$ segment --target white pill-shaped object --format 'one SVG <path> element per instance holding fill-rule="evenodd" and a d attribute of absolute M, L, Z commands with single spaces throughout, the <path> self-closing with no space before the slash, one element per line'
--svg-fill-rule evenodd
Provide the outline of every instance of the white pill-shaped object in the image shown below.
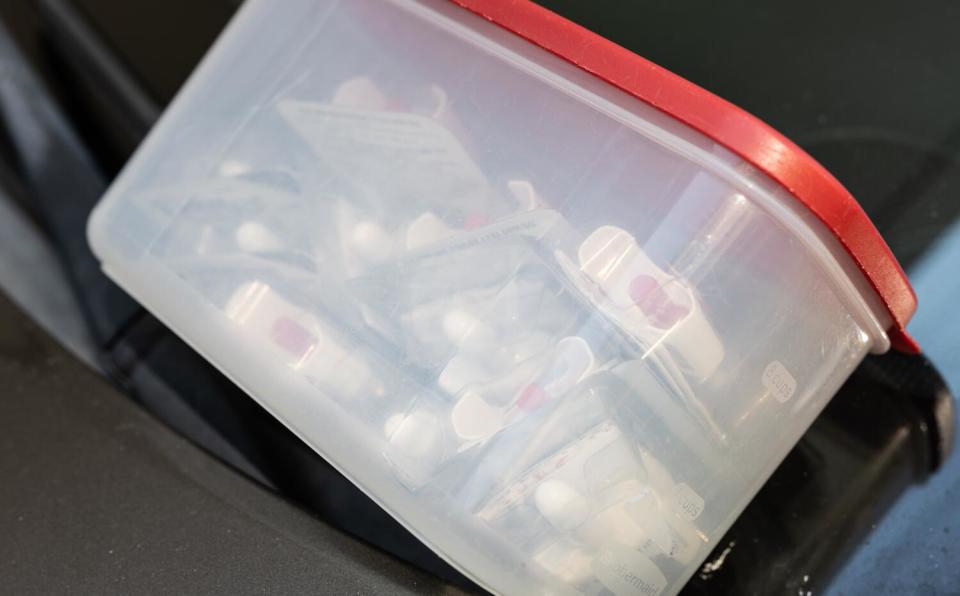
<path fill-rule="evenodd" d="M 451 411 L 451 422 L 457 435 L 463 439 L 471 441 L 479 440 L 488 438 L 500 430 L 506 423 L 503 409 L 489 403 L 478 393 L 471 390 L 466 390 Z"/>
<path fill-rule="evenodd" d="M 363 259 L 369 262 L 381 261 L 387 259 L 392 253 L 394 249 L 394 241 L 391 235 L 378 223 L 370 221 L 362 221 L 354 225 L 350 235 L 350 247 Z"/>
<path fill-rule="evenodd" d="M 532 184 L 526 180 L 508 180 L 507 185 L 508 189 L 513 197 L 517 200 L 523 210 L 531 211 L 539 207 L 542 202 Z"/>
<path fill-rule="evenodd" d="M 253 253 L 266 252 L 276 252 L 282 249 L 283 246 L 277 236 L 261 223 L 254 221 L 246 221 L 239 226 L 235 232 L 235 239 L 239 248 L 244 251 Z"/>
<path fill-rule="evenodd" d="M 421 411 L 405 416 L 400 422 L 387 420 L 387 430 L 393 430 L 390 439 L 390 445 L 399 452 L 410 457 L 423 457 L 440 448 L 441 432 L 438 419 L 428 412 Z"/>
<path fill-rule="evenodd" d="M 591 511 L 589 500 L 575 488 L 565 482 L 557 480 L 546 480 L 537 487 L 534 494 L 534 502 L 537 509 L 552 526 L 561 531 L 571 530 L 583 524 L 589 518 Z"/>
<path fill-rule="evenodd" d="M 613 226 L 602 226 L 593 232 L 579 247 L 578 254 L 580 268 L 602 291 L 607 300 L 615 307 L 614 316 L 632 332 L 649 335 L 648 341 L 664 341 L 679 356 L 685 367 L 698 378 L 706 378 L 713 374 L 724 357 L 724 347 L 713 327 L 704 314 L 692 290 L 681 280 L 660 269 L 646 254 L 628 232 Z"/>
<path fill-rule="evenodd" d="M 389 101 L 372 80 L 366 77 L 354 77 L 341 84 L 336 90 L 331 104 L 374 110 L 382 110 L 387 108 Z"/>
<path fill-rule="evenodd" d="M 450 237 L 456 234 L 456 230 L 450 227 L 433 213 L 428 212 L 421 215 L 407 226 L 405 243 L 408 250 L 413 250 Z"/>
<path fill-rule="evenodd" d="M 657 266 L 638 245 L 632 235 L 622 229 L 612 226 L 602 226 L 593 232 L 579 247 L 578 254 L 581 270 L 602 289 L 605 295 L 619 308 L 635 308 L 635 280 L 639 277 L 659 286 L 668 283 L 672 278 Z"/>

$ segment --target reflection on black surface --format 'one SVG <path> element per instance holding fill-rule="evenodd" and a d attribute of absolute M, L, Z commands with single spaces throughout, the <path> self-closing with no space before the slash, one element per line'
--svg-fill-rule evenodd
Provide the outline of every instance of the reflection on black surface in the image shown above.
<path fill-rule="evenodd" d="M 820 592 L 835 571 L 909 485 L 927 479 L 949 452 L 954 428 L 953 399 L 941 377 L 925 357 L 893 353 L 868 358 L 853 374 L 724 537 L 686 588 L 685 594 L 759 594 Z"/>

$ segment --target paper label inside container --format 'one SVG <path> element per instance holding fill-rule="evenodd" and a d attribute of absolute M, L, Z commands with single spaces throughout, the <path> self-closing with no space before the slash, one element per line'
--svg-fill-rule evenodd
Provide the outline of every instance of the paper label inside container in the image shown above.
<path fill-rule="evenodd" d="M 423 249 L 412 251 L 406 258 L 412 260 L 426 259 L 513 238 L 527 238 L 543 242 L 550 237 L 559 237 L 570 232 L 569 224 L 555 210 L 539 209 L 510 216 L 475 230 L 464 231 L 451 238 L 432 243 Z"/>
<path fill-rule="evenodd" d="M 581 467 L 589 458 L 621 437 L 620 430 L 610 422 L 603 422 L 574 442 L 561 449 L 522 474 L 519 478 L 511 482 L 509 486 L 490 499 L 479 512 L 477 516 L 486 521 L 494 520 L 527 498 L 542 481 L 565 467 Z"/>
<path fill-rule="evenodd" d="M 386 190 L 392 196 L 412 193 L 437 192 L 454 196 L 487 190 L 487 180 L 456 137 L 440 123 L 428 117 L 408 112 L 365 109 L 313 102 L 287 100 L 279 103 L 278 110 L 284 119 L 315 153 L 342 176 L 362 186 L 375 186 Z"/>
<path fill-rule="evenodd" d="M 631 596 L 635 595 L 650 596 L 657 596 L 663 591 L 667 584 L 666 578 L 654 562 L 642 553 L 619 545 L 610 545 L 602 550 L 594 561 L 593 566 L 593 571 L 599 581 L 609 590 L 617 596 Z"/>

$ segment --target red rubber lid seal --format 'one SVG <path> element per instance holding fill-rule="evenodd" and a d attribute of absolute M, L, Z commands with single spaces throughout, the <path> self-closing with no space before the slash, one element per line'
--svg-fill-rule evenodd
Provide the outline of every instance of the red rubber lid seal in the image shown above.
<path fill-rule="evenodd" d="M 812 212 L 838 239 L 855 261 L 879 296 L 893 322 L 888 332 L 894 349 L 911 353 L 919 352 L 919 346 L 904 330 L 916 309 L 916 296 L 902 268 L 864 211 L 848 191 L 822 166 L 804 151 L 769 126 L 747 112 L 616 44 L 528 0 L 450 0 L 455 3 L 573 64 L 693 128 L 739 156 L 781 185 Z"/>

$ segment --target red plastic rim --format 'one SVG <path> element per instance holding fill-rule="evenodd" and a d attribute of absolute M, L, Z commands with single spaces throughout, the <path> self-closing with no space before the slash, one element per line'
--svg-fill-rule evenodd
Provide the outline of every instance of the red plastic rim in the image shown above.
<path fill-rule="evenodd" d="M 884 240 L 855 199 L 824 167 L 796 145 L 765 123 L 734 105 L 608 40 L 528 0 L 450 0 L 457 4 L 571 63 L 693 128 L 733 152 L 781 185 L 812 212 L 837 238 L 852 257 L 880 298 L 892 321 L 888 330 L 893 348 L 910 353 L 920 352 L 919 345 L 906 333 L 905 326 L 917 308 L 916 296 L 904 272 Z"/>

